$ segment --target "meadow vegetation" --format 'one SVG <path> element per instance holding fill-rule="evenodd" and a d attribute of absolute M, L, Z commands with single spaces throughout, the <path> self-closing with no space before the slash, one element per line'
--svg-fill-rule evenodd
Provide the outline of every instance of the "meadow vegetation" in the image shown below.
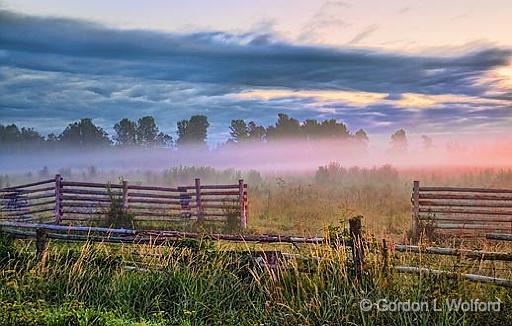
<path fill-rule="evenodd" d="M 391 253 L 387 266 L 379 245 L 380 239 L 385 238 L 400 242 L 406 239 L 410 218 L 410 195 L 412 180 L 418 179 L 427 184 L 439 185 L 512 187 L 512 170 L 485 170 L 431 171 L 397 170 L 390 166 L 371 168 L 346 168 L 335 162 L 310 174 L 298 175 L 261 174 L 256 171 L 216 170 L 208 167 L 181 167 L 160 171 L 106 171 L 91 167 L 85 171 L 63 170 L 64 177 L 76 180 L 116 180 L 121 177 L 136 183 L 169 185 L 192 184 L 195 177 L 200 177 L 203 183 L 233 182 L 243 177 L 249 185 L 249 229 L 243 232 L 258 233 L 282 233 L 300 235 L 324 235 L 330 232 L 346 234 L 346 219 L 362 214 L 367 248 L 365 273 L 356 281 L 349 250 L 342 243 L 302 246 L 233 244 L 204 241 L 185 241 L 163 245 L 124 245 L 50 242 L 47 252 L 41 260 L 36 259 L 33 242 L 26 240 L 14 240 L 0 234 L 0 325 L 257 325 L 430 325 L 473 324 L 506 325 L 512 323 L 512 293 L 507 289 L 439 276 L 421 276 L 398 274 L 389 269 L 394 265 L 428 266 L 447 270 L 486 273 L 492 276 L 512 278 L 510 263 L 463 261 L 458 257 L 432 257 L 425 255 Z M 502 301 L 501 312 L 474 313 L 441 311 L 437 312 L 362 312 L 359 306 L 360 300 L 439 301 L 452 298 L 465 300 Z M 248 252 L 271 248 L 291 253 L 284 263 L 275 269 L 258 265 Z M 30 174 L 1 177 L 2 186 L 38 179 L 39 170 Z M 506 246 L 480 242 L 480 249 L 510 251 Z"/>

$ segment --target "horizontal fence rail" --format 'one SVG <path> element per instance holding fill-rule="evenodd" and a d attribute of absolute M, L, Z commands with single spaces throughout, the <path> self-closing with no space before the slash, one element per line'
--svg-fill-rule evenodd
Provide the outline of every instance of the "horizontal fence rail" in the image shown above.
<path fill-rule="evenodd" d="M 512 253 L 501 252 L 497 252 L 478 250 L 473 250 L 453 248 L 437 247 L 423 247 L 412 245 L 396 244 L 393 249 L 398 252 L 419 253 L 438 255 L 457 256 L 469 258 L 473 259 L 486 260 L 491 260 L 512 261 Z"/>
<path fill-rule="evenodd" d="M 447 277 L 456 278 L 461 278 L 470 281 L 482 283 L 491 284 L 499 286 L 511 288 L 512 286 L 512 280 L 480 275 L 475 274 L 457 273 L 448 271 L 432 269 L 416 267 L 406 266 L 396 266 L 395 269 L 397 272 L 404 273 L 426 275 L 443 275 Z"/>
<path fill-rule="evenodd" d="M 40 220 L 41 216 L 51 217 L 55 211 L 56 207 L 56 202 L 55 179 L 49 179 L 41 181 L 15 186 L 0 188 L 0 220 L 29 221 Z"/>
<path fill-rule="evenodd" d="M 247 186 L 242 179 L 233 184 L 201 184 L 201 179 L 195 179 L 195 184 L 176 187 L 166 187 L 129 184 L 126 180 L 119 184 L 66 181 L 59 174 L 52 179 L 0 189 L 0 217 L 3 221 L 26 222 L 51 222 L 55 224 L 72 224 L 99 221 L 110 213 L 113 206 L 118 205 L 120 210 L 133 216 L 134 221 L 186 222 L 191 221 L 214 221 L 237 224 L 244 229 L 247 225 L 248 198 L 247 191 Z"/>
<path fill-rule="evenodd" d="M 512 189 L 467 188 L 457 187 L 421 187 L 419 181 L 414 181 L 412 196 L 412 226 L 413 240 L 417 241 L 423 231 L 443 233 L 464 236 L 471 236 L 484 237 L 486 233 L 499 232 L 512 233 Z"/>
<path fill-rule="evenodd" d="M 436 255 L 451 256 L 456 256 L 457 260 L 464 259 L 478 259 L 480 264 L 484 261 L 501 261 L 508 262 L 512 261 L 512 254 L 505 252 L 499 252 L 480 250 L 473 250 L 458 248 L 436 247 L 427 247 L 414 245 L 400 244 L 395 244 L 393 248 L 395 252 L 404 253 Z M 505 287 L 512 287 L 512 280 L 476 274 L 469 274 L 443 270 L 433 269 L 424 267 L 410 266 L 395 266 L 394 268 L 397 272 L 406 273 L 432 275 L 444 275 L 448 277 L 459 278 L 465 279 L 469 281 L 492 284 Z M 420 261 L 429 261 L 427 260 L 420 259 Z"/>

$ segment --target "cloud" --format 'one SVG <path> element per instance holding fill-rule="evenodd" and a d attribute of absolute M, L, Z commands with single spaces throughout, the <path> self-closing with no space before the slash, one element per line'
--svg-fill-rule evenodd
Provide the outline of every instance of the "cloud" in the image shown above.
<path fill-rule="evenodd" d="M 378 26 L 376 25 L 373 25 L 369 26 L 359 33 L 351 40 L 348 43 L 348 44 L 353 45 L 360 43 L 362 41 L 378 30 Z"/>
<path fill-rule="evenodd" d="M 444 93 L 448 85 L 452 93 L 479 93 L 479 88 L 474 86 L 474 79 L 490 69 L 506 64 L 511 51 L 501 49 L 490 49 L 455 57 L 434 57 L 403 55 L 365 50 L 345 49 L 293 45 L 274 39 L 271 34 L 247 34 L 236 35 L 219 32 L 207 32 L 188 34 L 175 34 L 136 30 L 117 30 L 86 22 L 72 20 L 23 16 L 3 11 L 0 15 L 0 43 L 7 56 L 3 61 L 6 66 L 45 71 L 135 77 L 150 79 L 199 83 L 212 83 L 230 86 L 253 87 L 285 87 L 297 89 L 348 89 L 371 92 L 412 92 L 434 94 Z M 376 27 L 371 26 L 354 39 L 359 41 Z"/>
<path fill-rule="evenodd" d="M 343 28 L 349 26 L 349 25 L 344 19 L 340 18 L 344 11 L 352 5 L 350 3 L 342 1 L 326 1 L 313 16 L 308 23 L 303 26 L 300 35 L 296 38 L 300 42 L 316 42 L 321 41 L 323 33 L 330 32 L 330 29 L 337 28 Z"/>
<path fill-rule="evenodd" d="M 501 126 L 504 117 L 511 114 L 501 104 L 473 101 L 450 104 L 440 103 L 435 114 L 428 110 L 420 113 L 402 109 L 395 102 L 408 97 L 402 94 L 414 94 L 423 100 L 422 104 L 447 94 L 459 97 L 475 99 L 488 97 L 493 84 L 479 82 L 481 78 L 508 65 L 512 53 L 509 49 L 491 48 L 454 55 L 409 55 L 361 49 L 297 45 L 280 40 L 270 33 L 231 34 L 222 32 L 170 33 L 142 30 L 119 30 L 88 22 L 69 19 L 27 16 L 0 10 L 0 123 L 17 121 L 49 132 L 60 130 L 72 120 L 87 116 L 96 118 L 108 129 L 118 120 L 124 117 L 136 118 L 148 114 L 154 115 L 164 130 L 173 134 L 177 120 L 199 113 L 207 114 L 211 121 L 210 142 L 223 140 L 230 120 L 237 118 L 251 119 L 263 124 L 272 124 L 278 112 L 288 112 L 300 119 L 335 117 L 347 122 L 352 128 L 362 128 L 377 132 L 400 125 L 427 125 L 441 123 L 469 126 L 476 120 Z M 232 94 L 278 89 L 293 94 L 282 98 L 237 97 Z M 495 98 L 510 99 L 511 89 L 504 81 L 498 94 L 492 93 Z M 378 94 L 372 99 L 353 94 Z M 490 110 L 474 112 L 469 109 L 485 107 Z M 469 111 L 469 120 L 458 122 Z M 359 35 L 359 42 L 366 36 Z"/>

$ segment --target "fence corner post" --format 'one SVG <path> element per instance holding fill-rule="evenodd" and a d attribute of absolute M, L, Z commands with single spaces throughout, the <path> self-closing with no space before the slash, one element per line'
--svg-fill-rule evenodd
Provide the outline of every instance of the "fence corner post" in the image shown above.
<path fill-rule="evenodd" d="M 245 229 L 247 226 L 246 204 L 246 202 L 244 196 L 244 181 L 243 179 L 239 179 L 239 192 L 238 197 L 239 195 L 240 215 L 240 226 Z"/>
<path fill-rule="evenodd" d="M 55 224 L 60 224 L 62 217 L 62 183 L 63 177 L 59 174 L 58 173 L 55 177 L 55 206 L 54 210 Z"/>
<path fill-rule="evenodd" d="M 412 218 L 411 223 L 412 241 L 413 243 L 417 243 L 420 239 L 421 233 L 419 222 L 419 196 L 420 182 L 418 181 L 414 181 L 413 185 L 412 202 Z"/>
<path fill-rule="evenodd" d="M 357 279 L 360 277 L 363 271 L 364 265 L 364 248 L 362 236 L 362 232 L 361 217 L 357 216 L 349 219 L 349 230 L 351 238 L 352 256 Z"/>
<path fill-rule="evenodd" d="M 128 200 L 128 182 L 125 180 L 123 180 L 122 183 L 122 208 L 124 212 L 127 212 L 129 203 Z"/>
<path fill-rule="evenodd" d="M 36 232 L 36 243 L 35 241 L 36 249 L 36 256 L 38 260 L 42 259 L 47 247 L 47 235 L 46 230 L 37 227 Z"/>
<path fill-rule="evenodd" d="M 204 220 L 204 213 L 201 196 L 201 185 L 200 178 L 196 178 L 195 181 L 196 200 L 196 204 L 197 216 L 198 222 L 202 223 Z"/>

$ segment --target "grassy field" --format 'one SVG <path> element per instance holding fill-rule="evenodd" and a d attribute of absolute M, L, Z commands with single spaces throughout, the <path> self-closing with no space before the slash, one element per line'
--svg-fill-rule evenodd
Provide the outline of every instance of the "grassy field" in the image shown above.
<path fill-rule="evenodd" d="M 198 175 L 205 183 L 231 181 L 243 176 L 249 184 L 249 233 L 282 233 L 302 235 L 325 234 L 326 226 L 336 226 L 342 234 L 348 217 L 362 214 L 367 242 L 366 270 L 361 279 L 355 280 L 349 251 L 341 244 L 327 244 L 295 247 L 287 245 L 270 246 L 187 241 L 163 246 L 135 245 L 77 244 L 50 242 L 48 251 L 41 261 L 36 259 L 32 242 L 25 240 L 12 240 L 0 235 L 0 325 L 281 325 L 454 325 L 507 325 L 512 323 L 512 292 L 507 289 L 439 276 L 420 276 L 399 274 L 386 267 L 379 245 L 381 238 L 402 242 L 406 237 L 410 219 L 410 192 L 412 180 L 418 179 L 428 184 L 472 185 L 512 187 L 511 171 L 469 170 L 452 172 L 440 171 L 398 171 L 388 166 L 374 169 L 345 169 L 335 163 L 310 175 L 262 175 L 256 172 L 218 171 L 208 168 L 181 168 L 158 172 L 127 172 L 122 176 L 139 182 L 171 185 L 189 183 Z M 395 265 L 427 266 L 452 271 L 462 271 L 512 278 L 510 263 L 485 262 L 449 257 L 392 253 L 387 267 Z M 364 298 L 374 303 L 381 299 L 391 301 L 439 302 L 442 311 L 397 312 L 372 310 L 368 312 L 361 311 L 360 303 Z M 501 301 L 500 312 L 474 312 L 450 311 L 442 304 L 448 299 Z M 294 255 L 276 269 L 258 266 L 247 251 L 275 248 Z M 70 172 L 69 179 L 114 180 L 120 176 L 117 171 L 90 171 Z M 2 177 L 3 186 L 38 178 L 37 171 L 29 175 Z M 491 250 L 510 251 L 509 247 L 500 244 L 467 242 L 466 246 Z"/>

